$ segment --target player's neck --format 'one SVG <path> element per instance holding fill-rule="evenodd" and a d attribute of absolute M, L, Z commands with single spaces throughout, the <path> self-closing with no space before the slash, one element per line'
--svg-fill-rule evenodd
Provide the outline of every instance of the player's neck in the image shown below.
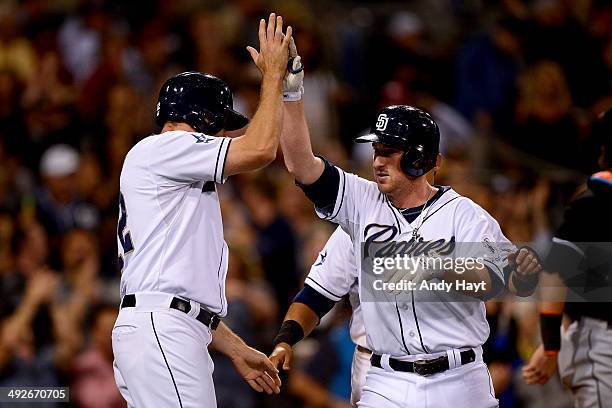
<path fill-rule="evenodd" d="M 387 194 L 388 197 L 392 204 L 397 208 L 411 208 L 419 206 L 423 204 L 434 195 L 437 189 L 429 184 L 429 182 L 423 177 L 404 183 L 402 187 L 395 192 Z"/>
<path fill-rule="evenodd" d="M 195 129 L 189 125 L 183 122 L 166 122 L 163 127 L 161 131 L 161 133 L 172 131 L 178 131 L 195 132 Z"/>

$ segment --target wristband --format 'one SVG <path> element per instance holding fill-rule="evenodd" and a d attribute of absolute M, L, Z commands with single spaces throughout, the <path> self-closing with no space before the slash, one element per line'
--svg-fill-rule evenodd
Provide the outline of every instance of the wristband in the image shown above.
<path fill-rule="evenodd" d="M 303 95 L 303 91 L 298 91 L 296 92 L 284 92 L 283 95 L 283 101 L 286 102 L 295 102 L 301 100 Z"/>
<path fill-rule="evenodd" d="M 558 312 L 543 312 L 540 313 L 540 322 L 542 341 L 546 354 L 556 354 L 560 349 L 561 343 L 560 326 L 561 328 L 562 315 Z"/>
<path fill-rule="evenodd" d="M 526 278 L 520 278 L 515 268 L 512 274 L 512 282 L 515 288 L 519 294 L 531 293 L 537 285 L 539 281 L 539 275 L 537 274 L 531 275 Z"/>
<path fill-rule="evenodd" d="M 280 343 L 286 343 L 292 346 L 304 338 L 304 331 L 301 325 L 297 321 L 293 320 L 288 320 L 283 322 L 280 328 L 278 333 L 273 342 L 273 348 Z"/>

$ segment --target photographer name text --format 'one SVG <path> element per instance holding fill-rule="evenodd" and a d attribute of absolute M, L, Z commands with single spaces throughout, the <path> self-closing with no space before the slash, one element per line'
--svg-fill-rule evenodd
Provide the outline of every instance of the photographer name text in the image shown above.
<path fill-rule="evenodd" d="M 460 292 L 472 292 L 477 293 L 486 291 L 486 282 L 472 282 L 464 280 L 456 280 L 451 282 L 441 281 L 425 281 L 417 282 L 407 279 L 403 279 L 397 282 L 386 282 L 380 279 L 373 281 L 373 288 L 377 291 L 402 292 L 415 291 L 440 291 L 449 292 L 452 290 Z"/>

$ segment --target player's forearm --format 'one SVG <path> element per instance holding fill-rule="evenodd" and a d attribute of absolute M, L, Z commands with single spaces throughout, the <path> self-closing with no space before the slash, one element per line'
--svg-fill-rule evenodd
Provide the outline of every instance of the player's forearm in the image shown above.
<path fill-rule="evenodd" d="M 558 274 L 545 272 L 540 275 L 541 282 L 540 291 L 541 300 L 539 305 L 540 325 L 540 329 L 544 354 L 550 356 L 556 356 L 561 347 L 561 339 L 560 328 L 563 322 L 563 314 L 567 290 L 567 286 Z"/>
<path fill-rule="evenodd" d="M 295 102 L 284 102 L 284 113 L 281 140 L 280 142 L 283 153 L 285 164 L 289 172 L 295 177 L 298 182 L 307 185 L 311 184 L 317 180 L 321 175 L 323 171 L 324 165 L 322 160 L 314 156 L 312 149 L 309 132 L 304 113 L 303 100 Z"/>
<path fill-rule="evenodd" d="M 282 81 L 274 76 L 264 76 L 262 83 L 262 87 L 260 103 L 257 111 L 245 135 L 249 142 L 249 146 L 256 154 L 261 161 L 262 165 L 266 165 L 274 160 L 278 148 L 282 123 L 283 108 L 282 105 Z"/>
<path fill-rule="evenodd" d="M 210 345 L 211 348 L 223 354 L 232 359 L 242 353 L 247 346 L 245 342 L 224 323 L 222 321 L 218 326 L 216 330 L 212 331 L 212 341 Z"/>
<path fill-rule="evenodd" d="M 541 275 L 540 280 L 540 287 L 539 291 L 541 300 L 540 303 L 540 313 L 553 313 L 562 314 L 564 310 L 567 288 L 564 282 L 558 274 L 554 273 L 549 273 L 544 271 Z"/>
<path fill-rule="evenodd" d="M 313 309 L 302 303 L 294 302 L 290 306 L 288 311 L 283 321 L 293 320 L 299 323 L 302 328 L 304 332 L 304 336 L 308 336 L 316 326 L 319 322 L 319 318 Z"/>
<path fill-rule="evenodd" d="M 225 175 L 231 175 L 256 170 L 266 166 L 275 159 L 279 144 L 283 113 L 282 100 L 282 81 L 272 76 L 264 76 L 261 93 L 259 106 L 244 135 L 233 140 L 230 145 L 225 167 Z"/>

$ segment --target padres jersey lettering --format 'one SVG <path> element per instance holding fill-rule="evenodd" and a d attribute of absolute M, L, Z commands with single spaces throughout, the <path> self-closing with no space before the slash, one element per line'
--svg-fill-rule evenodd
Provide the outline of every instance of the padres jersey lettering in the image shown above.
<path fill-rule="evenodd" d="M 497 222 L 485 211 L 471 200 L 458 194 L 449 187 L 439 186 L 444 192 L 424 210 L 423 216 L 409 222 L 404 217 L 379 190 L 375 183 L 338 169 L 340 176 L 337 198 L 332 210 L 317 209 L 317 214 L 323 218 L 339 224 L 352 240 L 357 269 L 363 274 L 361 264 L 364 256 L 391 256 L 396 253 L 414 255 L 434 249 L 443 254 L 445 250 L 454 249 L 459 250 L 461 256 L 484 255 L 485 265 L 491 270 L 493 279 L 505 280 L 503 270 L 507 263 L 507 253 L 515 249 L 503 234 Z M 413 354 L 430 354 L 455 348 L 480 347 L 490 334 L 486 319 L 484 302 L 462 295 L 454 291 L 436 293 L 437 301 L 418 301 L 425 293 L 417 291 L 410 292 L 408 300 L 373 301 L 364 297 L 363 275 L 360 287 L 361 306 L 367 337 L 367 345 L 375 352 L 399 357 Z M 369 251 L 374 242 L 379 253 L 362 253 L 362 247 Z M 456 243 L 480 243 L 467 247 L 455 247 Z"/>

